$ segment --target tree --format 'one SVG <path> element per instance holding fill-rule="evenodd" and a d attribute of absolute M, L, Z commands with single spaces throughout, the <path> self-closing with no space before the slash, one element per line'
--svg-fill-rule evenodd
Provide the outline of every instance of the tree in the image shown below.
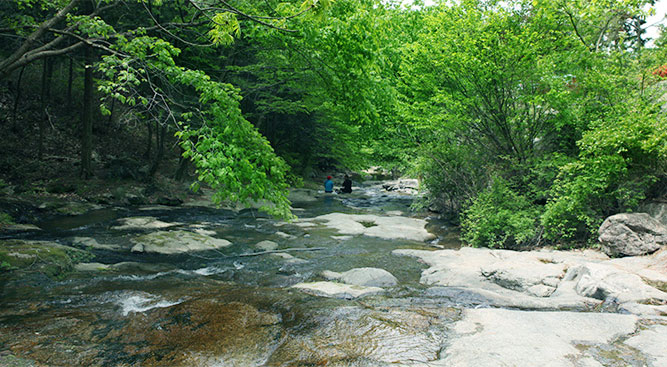
<path fill-rule="evenodd" d="M 130 106 L 128 111 L 158 118 L 182 129 L 179 136 L 186 155 L 196 163 L 200 180 L 219 190 L 215 198 L 219 202 L 226 199 L 247 204 L 251 200 L 268 200 L 267 211 L 289 218 L 289 203 L 286 198 L 286 164 L 274 154 L 269 144 L 243 116 L 240 110 L 238 91 L 229 84 L 213 81 L 203 72 L 175 66 L 180 51 L 167 40 L 191 46 L 229 44 L 239 33 L 241 19 L 268 29 L 290 33 L 295 32 L 284 26 L 291 20 L 322 8 L 325 2 L 307 1 L 301 4 L 297 12 L 285 15 L 255 15 L 225 1 L 187 0 L 181 2 L 104 0 L 100 1 L 79 0 L 57 1 L 21 0 L 14 3 L 0 5 L 7 9 L 5 23 L 9 25 L 6 30 L 15 40 L 3 50 L 9 55 L 0 62 L 0 78 L 7 78 L 13 71 L 37 60 L 70 53 L 82 47 L 97 50 L 102 60 L 96 67 L 102 77 L 98 89 L 111 99 Z M 90 173 L 90 103 L 85 103 L 82 130 L 82 176 Z M 195 92 L 194 100 L 180 101 L 172 87 L 172 83 Z M 92 82 L 92 68 L 86 68 L 86 81 Z M 260 9 L 244 2 L 240 4 L 253 11 Z M 103 112 L 110 113 L 109 108 L 102 105 Z M 121 17 L 129 9 L 130 17 Z M 88 87 L 86 97 L 93 95 Z"/>

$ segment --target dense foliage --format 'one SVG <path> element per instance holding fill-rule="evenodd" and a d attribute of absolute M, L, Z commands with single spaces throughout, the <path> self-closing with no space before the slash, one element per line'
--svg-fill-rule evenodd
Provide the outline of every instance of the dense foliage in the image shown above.
<path fill-rule="evenodd" d="M 170 1 L 148 0 L 25 0 L 1 3 L 3 38 L 1 49 L 0 76 L 18 86 L 12 91 L 19 102 L 23 72 L 40 76 L 40 109 L 47 112 L 53 65 L 69 62 L 69 81 L 59 78 L 60 90 L 81 89 L 81 174 L 90 175 L 93 104 L 111 118 L 141 125 L 160 143 L 149 171 L 155 173 L 167 133 L 176 136 L 181 153 L 197 170 L 195 189 L 202 183 L 214 189 L 216 202 L 261 203 L 266 211 L 285 218 L 291 217 L 287 191 L 288 184 L 323 170 L 349 170 L 377 164 L 418 176 L 425 194 L 421 205 L 461 221 L 464 241 L 475 246 L 508 247 L 533 246 L 546 243 L 576 244 L 589 241 L 606 215 L 635 210 L 645 201 L 667 196 L 667 124 L 663 110 L 667 56 L 664 38 L 648 48 L 642 27 L 653 0 L 562 1 L 558 0 L 465 0 L 426 6 L 421 1 L 329 0 L 186 0 Z M 39 155 L 48 117 L 39 112 Z M 5 120 L 17 128 L 18 101 L 13 103 L 13 117 Z"/>

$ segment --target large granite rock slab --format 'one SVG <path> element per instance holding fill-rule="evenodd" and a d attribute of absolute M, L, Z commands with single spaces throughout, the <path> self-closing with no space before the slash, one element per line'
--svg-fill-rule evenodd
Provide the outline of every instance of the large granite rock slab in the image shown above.
<path fill-rule="evenodd" d="M 455 336 L 450 338 L 451 343 L 444 352 L 444 357 L 430 366 L 484 367 L 511 366 L 602 366 L 590 356 L 585 354 L 578 345 L 610 344 L 619 338 L 634 333 L 638 319 L 637 316 L 603 313 L 549 312 L 519 311 L 499 309 L 468 309 L 464 311 L 463 319 L 455 324 L 453 329 Z"/>
<path fill-rule="evenodd" d="M 538 251 L 520 252 L 505 250 L 463 248 L 459 250 L 424 251 L 420 250 L 395 250 L 393 254 L 417 257 L 430 267 L 422 272 L 421 283 L 438 287 L 456 287 L 474 294 L 490 306 L 527 308 L 547 310 L 554 309 L 587 309 L 602 306 L 639 315 L 663 315 L 667 310 L 667 294 L 663 289 L 667 283 L 667 252 L 661 251 L 653 255 L 640 258 L 609 259 L 606 255 L 593 251 Z"/>
<path fill-rule="evenodd" d="M 382 216 L 367 214 L 363 215 L 359 214 L 332 213 L 302 220 L 308 222 L 322 223 L 327 227 L 335 229 L 342 234 L 349 235 L 363 235 L 377 237 L 385 239 L 402 239 L 418 241 L 426 241 L 435 239 L 435 236 L 427 231 L 425 227 L 427 223 L 425 220 L 400 216 Z"/>
<path fill-rule="evenodd" d="M 321 275 L 330 280 L 338 280 L 347 284 L 374 287 L 390 287 L 395 286 L 398 282 L 396 278 L 389 272 L 383 269 L 365 267 L 367 268 L 357 268 L 341 273 L 329 271 L 324 271 Z"/>
<path fill-rule="evenodd" d="M 667 244 L 667 227 L 648 214 L 644 213 L 623 213 L 608 217 L 602 224 L 599 230 L 599 240 L 605 253 L 611 256 L 635 256 L 649 254 L 659 250 L 662 246 Z"/>
<path fill-rule="evenodd" d="M 230 246 L 230 242 L 224 239 L 219 239 L 204 235 L 186 231 L 179 230 L 175 231 L 159 231 L 136 237 L 131 240 L 135 244 L 131 251 L 134 252 L 139 252 L 165 254 L 177 254 L 198 251 L 212 250 Z"/>

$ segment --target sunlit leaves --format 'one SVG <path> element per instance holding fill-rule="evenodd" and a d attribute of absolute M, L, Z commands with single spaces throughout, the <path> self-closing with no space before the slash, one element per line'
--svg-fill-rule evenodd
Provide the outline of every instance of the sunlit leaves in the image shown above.
<path fill-rule="evenodd" d="M 217 45 L 231 45 L 234 41 L 234 37 L 240 37 L 240 25 L 236 15 L 229 12 L 218 12 L 211 19 L 211 26 L 208 34 L 212 42 Z"/>

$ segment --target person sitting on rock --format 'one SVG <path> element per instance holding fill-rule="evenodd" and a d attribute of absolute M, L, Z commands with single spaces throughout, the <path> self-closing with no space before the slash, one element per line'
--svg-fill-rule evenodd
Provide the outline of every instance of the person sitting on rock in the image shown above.
<path fill-rule="evenodd" d="M 351 193 L 352 191 L 352 181 L 351 181 L 349 176 L 347 175 L 345 175 L 344 180 L 341 191 L 343 193 Z"/>
<path fill-rule="evenodd" d="M 324 183 L 325 194 L 326 193 L 333 193 L 334 184 L 332 180 L 332 176 L 327 176 L 327 180 Z"/>

